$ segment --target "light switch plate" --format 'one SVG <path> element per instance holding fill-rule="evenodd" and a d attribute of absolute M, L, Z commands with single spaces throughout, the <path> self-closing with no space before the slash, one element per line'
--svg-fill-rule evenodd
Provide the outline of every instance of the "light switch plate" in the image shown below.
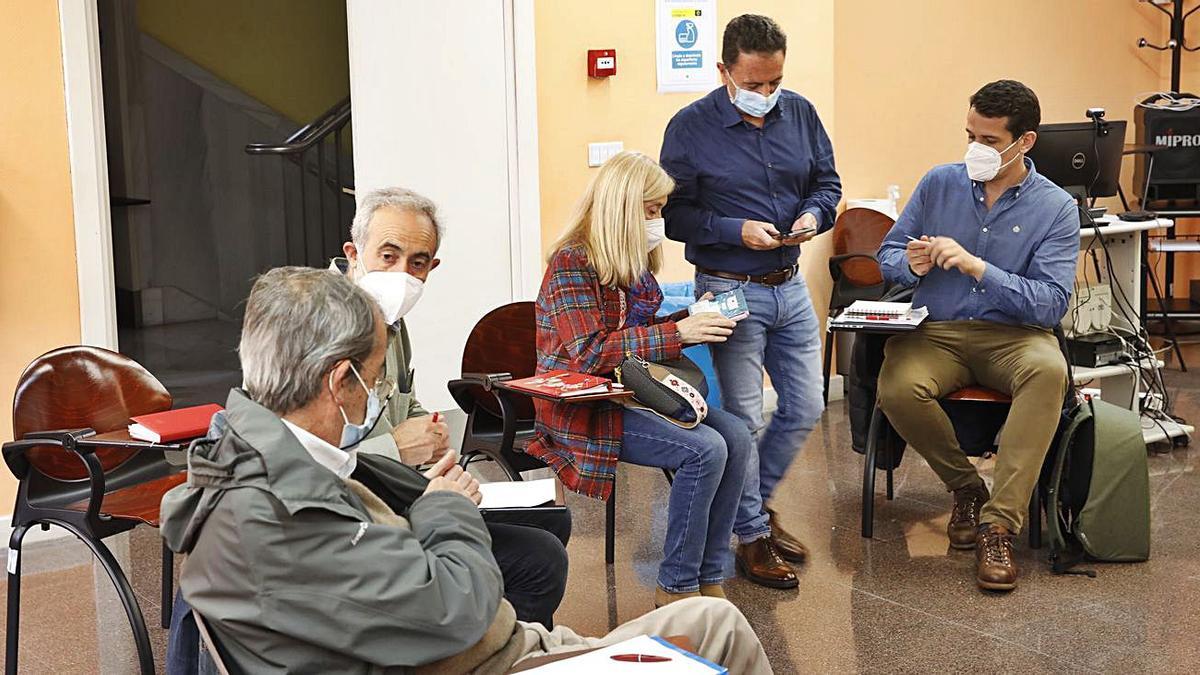
<path fill-rule="evenodd" d="M 623 142 L 619 141 L 615 142 L 588 143 L 588 167 L 599 167 L 610 158 L 623 150 Z"/>

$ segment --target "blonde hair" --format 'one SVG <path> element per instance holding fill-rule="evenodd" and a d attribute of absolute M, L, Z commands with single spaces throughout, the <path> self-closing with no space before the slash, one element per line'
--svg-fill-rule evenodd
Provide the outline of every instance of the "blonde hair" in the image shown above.
<path fill-rule="evenodd" d="M 654 160 L 641 153 L 626 151 L 615 155 L 602 165 L 576 206 L 565 231 L 552 248 L 550 258 L 566 246 L 584 245 L 590 263 L 595 269 L 604 286 L 631 286 L 647 271 L 655 273 L 661 268 L 662 260 L 661 246 L 647 253 L 644 202 L 665 199 L 674 189 L 674 181 Z"/>

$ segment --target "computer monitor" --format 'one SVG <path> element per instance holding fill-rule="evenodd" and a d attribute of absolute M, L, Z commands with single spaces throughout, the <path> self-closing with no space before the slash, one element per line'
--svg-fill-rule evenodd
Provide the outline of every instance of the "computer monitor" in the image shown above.
<path fill-rule="evenodd" d="M 1104 135 L 1099 134 L 1095 121 L 1072 123 L 1044 124 L 1039 126 L 1037 141 L 1028 155 L 1034 162 L 1039 173 L 1077 197 L 1095 198 L 1117 196 L 1118 184 L 1127 123 L 1123 120 L 1101 122 L 1108 131 Z"/>

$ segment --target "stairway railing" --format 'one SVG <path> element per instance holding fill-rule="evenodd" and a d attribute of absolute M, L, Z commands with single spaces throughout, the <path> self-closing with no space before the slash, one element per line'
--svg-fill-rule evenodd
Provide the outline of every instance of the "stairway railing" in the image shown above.
<path fill-rule="evenodd" d="M 348 236 L 349 225 L 355 206 L 353 197 L 342 188 L 353 188 L 353 164 L 344 154 L 344 137 L 349 133 L 351 118 L 351 103 L 348 97 L 332 107 L 312 122 L 300 128 L 280 144 L 254 143 L 244 147 L 247 154 L 259 156 L 279 156 L 283 158 L 285 241 L 288 264 L 323 267 L 332 256 L 340 255 L 341 244 Z"/>

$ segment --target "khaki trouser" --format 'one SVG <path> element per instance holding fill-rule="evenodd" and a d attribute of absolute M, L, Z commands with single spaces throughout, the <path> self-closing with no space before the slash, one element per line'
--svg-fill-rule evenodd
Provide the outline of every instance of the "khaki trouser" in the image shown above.
<path fill-rule="evenodd" d="M 1066 390 L 1067 365 L 1054 335 L 1047 329 L 1006 325 L 982 321 L 932 322 L 911 333 L 889 338 L 878 383 L 879 404 L 894 429 L 925 458 L 950 491 L 975 484 L 982 480 L 957 443 L 953 427 L 937 400 L 963 387 L 978 384 L 1010 395 L 1013 402 L 1000 439 L 991 498 L 982 508 L 980 522 L 999 524 L 1018 534 L 1028 512 L 1028 503 L 1057 426 Z"/>
<path fill-rule="evenodd" d="M 757 636 L 739 610 L 726 600 L 703 597 L 676 601 L 622 625 L 601 638 L 586 638 L 561 625 L 550 631 L 540 624 L 521 623 L 524 633 L 524 649 L 519 659 L 611 645 L 640 635 L 685 636 L 690 640 L 697 654 L 740 675 L 769 674 L 773 672 Z"/>

